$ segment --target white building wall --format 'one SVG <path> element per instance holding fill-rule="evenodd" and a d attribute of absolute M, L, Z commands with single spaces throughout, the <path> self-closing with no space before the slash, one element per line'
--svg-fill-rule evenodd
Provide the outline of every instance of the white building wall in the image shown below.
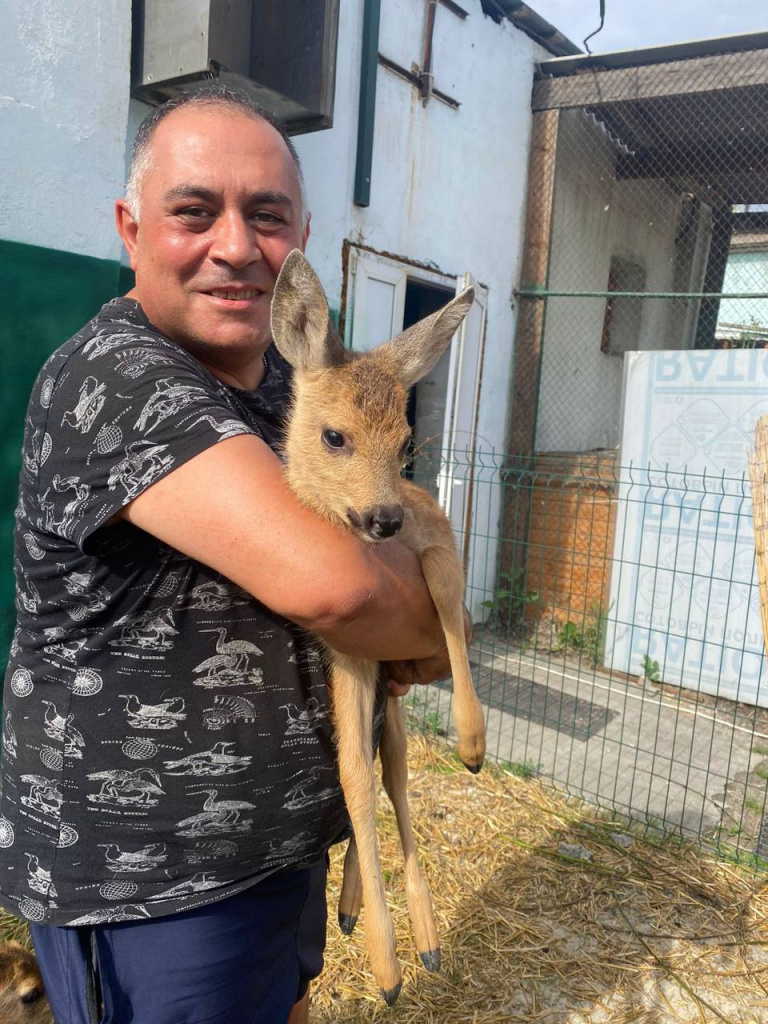
<path fill-rule="evenodd" d="M 83 3 L 70 0 L 5 0 L 0 5 L 0 114 L 2 118 L 2 145 L 0 149 L 0 238 L 107 259 L 118 259 L 121 248 L 111 218 L 112 203 L 122 190 L 130 76 L 131 0 Z"/>

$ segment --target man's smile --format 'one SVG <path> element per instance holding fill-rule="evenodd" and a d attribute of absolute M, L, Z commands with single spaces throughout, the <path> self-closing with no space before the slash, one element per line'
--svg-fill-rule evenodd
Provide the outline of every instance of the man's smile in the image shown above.
<path fill-rule="evenodd" d="M 235 285 L 205 290 L 200 293 L 212 301 L 217 308 L 226 309 L 234 311 L 251 309 L 262 297 L 270 298 L 269 293 L 264 290 L 252 287 L 246 287 Z"/>

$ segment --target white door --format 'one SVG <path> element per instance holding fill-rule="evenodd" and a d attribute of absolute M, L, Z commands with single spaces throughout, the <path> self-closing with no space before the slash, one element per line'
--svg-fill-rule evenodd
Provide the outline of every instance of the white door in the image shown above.
<path fill-rule="evenodd" d="M 366 351 L 387 341 L 402 331 L 407 277 L 407 265 L 366 252 L 351 248 L 349 272 L 351 280 L 352 309 L 351 328 L 347 333 L 347 344 L 357 352 Z"/>
<path fill-rule="evenodd" d="M 472 284 L 475 289 L 475 301 L 452 343 L 443 437 L 442 468 L 438 484 L 440 502 L 449 518 L 466 557 L 471 526 L 472 497 L 477 441 L 477 422 L 480 394 L 487 308 L 487 290 L 474 281 L 471 274 L 467 274 L 457 280 L 457 295 Z"/>

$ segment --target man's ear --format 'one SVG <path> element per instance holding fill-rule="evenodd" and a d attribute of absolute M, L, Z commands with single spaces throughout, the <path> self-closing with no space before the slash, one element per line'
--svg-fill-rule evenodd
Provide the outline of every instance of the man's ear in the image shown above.
<path fill-rule="evenodd" d="M 385 354 L 394 362 L 405 387 L 410 387 L 429 372 L 449 345 L 451 339 L 469 311 L 474 300 L 474 289 L 469 287 L 440 310 L 412 326 L 377 350 Z"/>
<path fill-rule="evenodd" d="M 344 361 L 344 348 L 334 329 L 322 287 L 315 273 L 300 250 L 294 249 L 288 255 L 280 271 L 273 292 L 271 308 L 271 327 L 273 340 L 280 354 L 297 370 L 321 370 Z"/>
<path fill-rule="evenodd" d="M 134 218 L 125 199 L 118 199 L 115 204 L 115 216 L 117 229 L 130 260 L 130 266 L 135 272 L 136 268 L 136 255 L 137 245 L 138 223 Z"/>

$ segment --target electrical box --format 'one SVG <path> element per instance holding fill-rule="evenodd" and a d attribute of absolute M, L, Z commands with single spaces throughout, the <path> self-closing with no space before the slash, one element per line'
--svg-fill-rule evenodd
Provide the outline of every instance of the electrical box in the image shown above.
<path fill-rule="evenodd" d="M 147 103 L 158 104 L 180 92 L 193 90 L 206 81 L 218 81 L 247 92 L 256 102 L 283 120 L 291 134 L 304 133 L 332 126 L 339 10 L 339 0 L 133 0 L 132 95 Z"/>

